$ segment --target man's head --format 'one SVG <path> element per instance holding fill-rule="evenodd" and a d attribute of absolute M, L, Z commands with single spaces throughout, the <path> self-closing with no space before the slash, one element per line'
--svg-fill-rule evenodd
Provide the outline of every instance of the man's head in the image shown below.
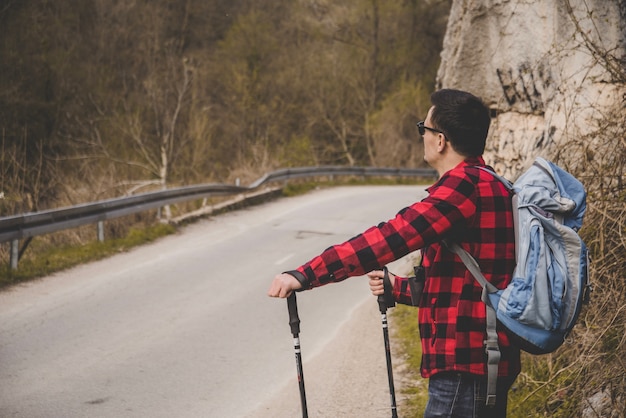
<path fill-rule="evenodd" d="M 456 152 L 465 157 L 475 157 L 483 154 L 490 123 L 489 109 L 484 104 L 481 99 L 467 92 L 449 89 L 443 89 L 432 93 L 431 98 L 432 105 L 427 118 L 428 126 L 437 130 L 432 132 L 440 131 Z"/>

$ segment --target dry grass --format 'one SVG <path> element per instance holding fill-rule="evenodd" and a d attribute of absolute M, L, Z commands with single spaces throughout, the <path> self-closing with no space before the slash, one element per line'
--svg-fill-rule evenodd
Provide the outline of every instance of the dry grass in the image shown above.
<path fill-rule="evenodd" d="M 580 157 L 573 165 L 564 160 L 558 162 L 583 181 L 588 192 L 586 216 L 580 234 L 589 248 L 591 293 L 590 303 L 584 306 L 578 323 L 564 346 L 549 356 L 525 356 L 522 374 L 512 395 L 513 416 L 590 417 L 626 417 L 626 234 L 626 180 L 623 163 L 626 159 L 626 115 L 623 111 L 623 103 L 617 103 L 614 111 L 605 114 L 596 131 L 572 141 L 570 150 L 578 148 Z"/>

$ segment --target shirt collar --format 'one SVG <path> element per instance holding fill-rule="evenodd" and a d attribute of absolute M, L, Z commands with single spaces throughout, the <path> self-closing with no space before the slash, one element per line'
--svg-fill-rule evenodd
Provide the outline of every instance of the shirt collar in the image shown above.
<path fill-rule="evenodd" d="M 476 157 L 468 157 L 454 168 L 455 169 L 467 166 L 484 166 L 486 165 L 484 160 L 482 156 L 478 156 Z"/>
<path fill-rule="evenodd" d="M 471 166 L 485 166 L 486 164 L 482 156 L 478 156 L 474 157 L 468 157 L 452 169 L 442 175 L 440 179 L 431 186 L 426 189 L 427 193 L 432 188 L 439 184 L 440 180 L 450 171 L 460 169 L 464 167 Z"/>

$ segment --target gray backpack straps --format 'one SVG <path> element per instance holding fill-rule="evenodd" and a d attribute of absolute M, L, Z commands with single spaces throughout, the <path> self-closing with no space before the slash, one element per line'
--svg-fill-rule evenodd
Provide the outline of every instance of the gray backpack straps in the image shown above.
<path fill-rule="evenodd" d="M 486 405 L 491 406 L 495 405 L 498 371 L 498 367 L 501 356 L 498 343 L 498 336 L 496 330 L 496 312 L 489 299 L 487 294 L 496 292 L 499 290 L 487 280 L 482 273 L 475 259 L 465 250 L 457 244 L 444 241 L 444 243 L 448 248 L 459 256 L 475 279 L 481 284 L 483 290 L 481 298 L 486 307 L 486 328 L 487 338 L 484 343 L 487 356 L 487 390 Z"/>

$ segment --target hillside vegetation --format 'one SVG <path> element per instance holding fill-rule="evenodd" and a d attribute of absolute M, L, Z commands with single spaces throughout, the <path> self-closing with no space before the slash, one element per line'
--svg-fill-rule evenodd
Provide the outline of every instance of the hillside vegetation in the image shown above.
<path fill-rule="evenodd" d="M 245 0 L 158 0 L 149 2 L 105 0 L 0 0 L 0 193 L 0 216 L 44 209 L 169 186 L 210 182 L 250 181 L 275 168 L 321 164 L 419 166 L 423 164 L 414 121 L 425 116 L 434 82 L 450 1 L 352 0 L 329 1 Z"/>

